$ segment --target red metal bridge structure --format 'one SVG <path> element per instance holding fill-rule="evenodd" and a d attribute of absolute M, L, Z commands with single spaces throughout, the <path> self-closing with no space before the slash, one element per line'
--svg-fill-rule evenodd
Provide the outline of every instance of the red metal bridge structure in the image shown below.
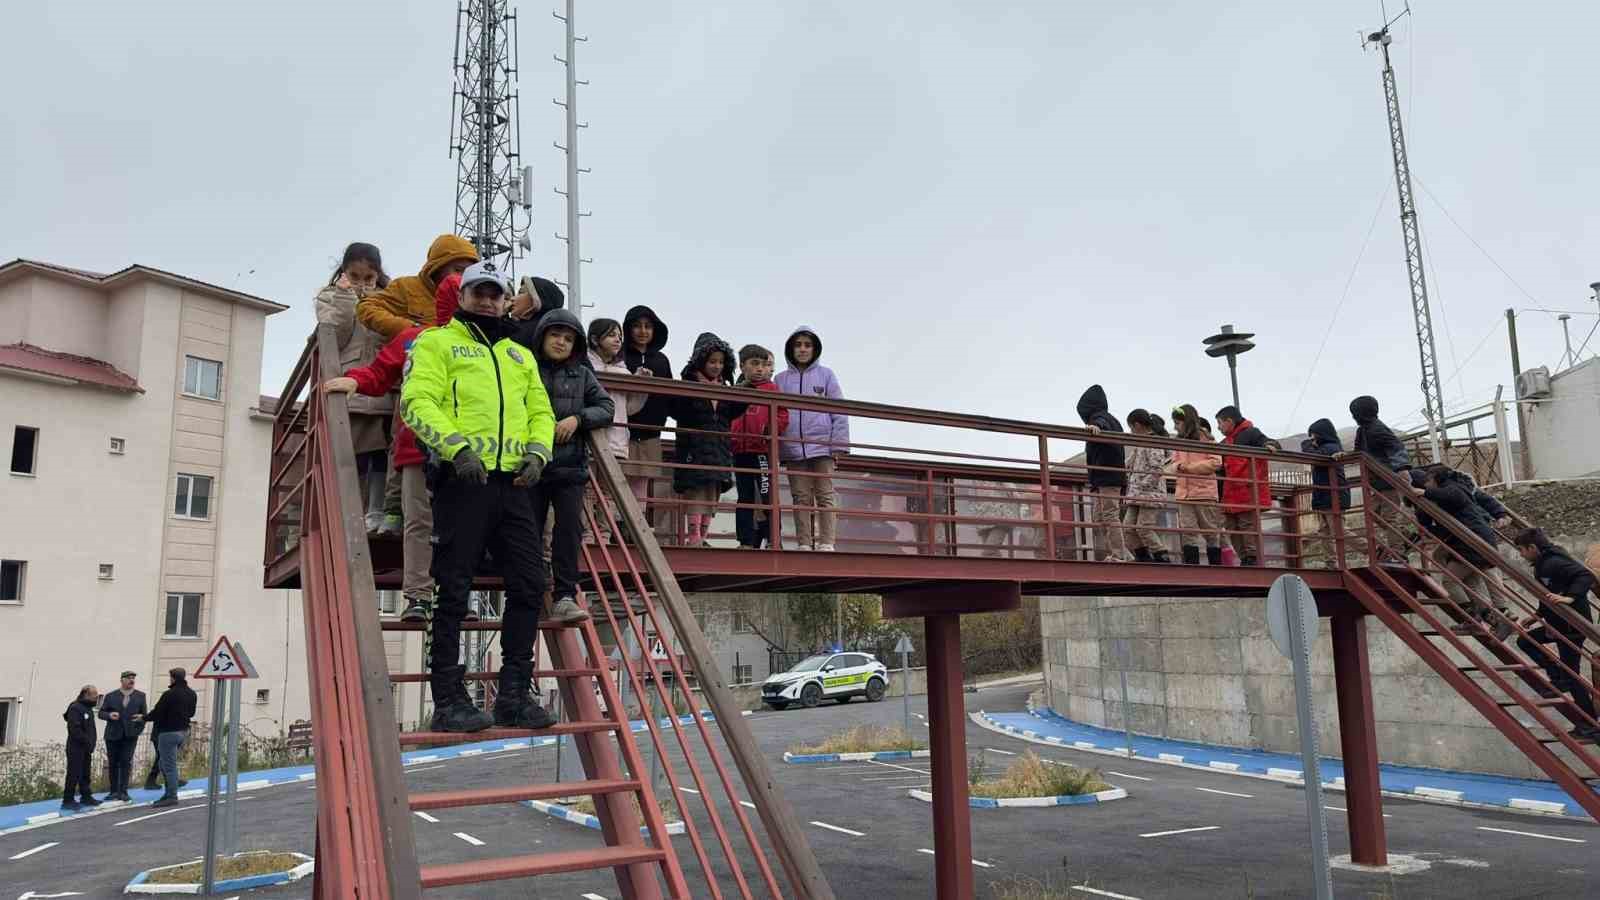
<path fill-rule="evenodd" d="M 1592 691 L 1600 631 L 1558 605 L 1560 661 L 1532 658 L 1517 645 L 1546 594 L 1530 575 L 1412 490 L 1409 482 L 1370 459 L 1214 446 L 1210 450 L 1266 465 L 1246 467 L 1252 489 L 1265 472 L 1271 499 L 1222 539 L 1251 536 L 1260 548 L 1256 567 L 1103 561 L 1109 531 L 1130 525 L 1092 523 L 1088 467 L 1075 455 L 1087 440 L 1192 452 L 1195 442 L 971 415 L 654 379 L 602 377 L 608 389 L 770 406 L 770 413 L 848 415 L 855 434 L 882 438 L 837 447 L 836 508 L 797 507 L 782 489 L 757 508 L 775 525 L 770 549 L 737 549 L 714 533 L 709 546 L 680 546 L 675 525 L 682 503 L 652 489 L 646 512 L 627 486 L 630 473 L 668 482 L 680 463 L 619 463 L 591 438 L 591 478 L 600 517 L 620 524 L 623 541 L 583 545 L 583 599 L 594 621 L 578 629 L 546 630 L 535 677 L 557 681 L 568 720 L 540 733 L 497 728 L 471 735 L 401 731 L 391 684 L 423 677 L 388 671 L 382 631 L 419 627 L 381 617 L 375 591 L 399 584 L 399 546 L 367 537 L 345 398 L 315 388 L 340 373 L 334 331 L 322 325 L 295 366 L 277 408 L 269 491 L 264 583 L 303 591 L 318 789 L 315 897 L 410 898 L 439 887 L 610 868 L 622 897 L 833 897 L 832 891 L 697 624 L 684 592 L 845 592 L 881 594 L 885 618 L 922 618 L 927 669 L 937 897 L 973 898 L 960 615 L 1017 609 L 1023 596 L 1261 597 L 1285 571 L 1305 578 L 1330 626 L 1352 859 L 1372 866 L 1387 862 L 1365 620 L 1375 617 L 1592 816 L 1600 820 L 1600 751 L 1581 734 L 1597 725 L 1569 691 Z M 412 811 L 572 796 L 591 794 L 603 829 L 594 849 L 419 865 Z M 567 737 L 580 756 L 586 780 L 411 793 L 403 780 L 400 749 L 534 734 Z M 669 838 L 641 762 L 640 740 L 665 760 L 669 790 L 693 789 L 699 802 L 680 804 L 684 836 Z M 793 550 L 786 517 L 828 512 L 840 519 L 835 553 Z M 692 713 L 629 727 L 613 676 L 636 692 Z M 1356 503 L 1312 512 L 1313 473 L 1347 473 Z M 674 635 L 682 655 L 619 654 L 613 674 L 605 659 L 612 647 Z M 1442 535 L 1417 528 L 1418 510 L 1442 523 Z M 1180 529 L 1156 524 L 1151 528 L 1174 549 Z M 474 586 L 493 590 L 500 580 L 485 570 Z M 781 439 L 772 435 L 768 458 L 782 459 Z M 781 486 L 787 469 L 777 463 L 769 474 Z M 492 618 L 466 627 L 498 629 Z"/>

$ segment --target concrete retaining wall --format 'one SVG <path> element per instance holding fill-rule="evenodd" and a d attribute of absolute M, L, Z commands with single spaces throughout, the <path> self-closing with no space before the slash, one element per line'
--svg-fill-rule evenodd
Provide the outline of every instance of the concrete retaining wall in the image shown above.
<path fill-rule="evenodd" d="M 1268 637 L 1263 599 L 1068 598 L 1042 598 L 1041 619 L 1046 679 L 1045 702 L 1061 715 L 1083 723 L 1112 728 L 1124 727 L 1118 670 L 1128 671 L 1128 719 L 1135 733 L 1276 751 L 1299 752 L 1292 668 Z M 1535 778 L 1546 777 L 1377 620 L 1367 617 L 1379 755 L 1384 762 Z M 1341 756 L 1328 621 L 1323 619 L 1312 661 L 1321 753 Z"/>

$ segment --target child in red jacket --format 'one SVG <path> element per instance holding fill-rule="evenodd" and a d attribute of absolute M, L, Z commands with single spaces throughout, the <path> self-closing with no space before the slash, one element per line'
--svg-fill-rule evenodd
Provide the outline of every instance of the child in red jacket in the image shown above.
<path fill-rule="evenodd" d="M 394 423 L 394 465 L 401 477 L 403 526 L 403 568 L 402 587 L 406 605 L 401 620 L 412 622 L 428 620 L 435 584 L 430 573 L 432 558 L 431 536 L 433 527 L 430 497 L 423 468 L 425 457 L 411 429 L 396 415 Z M 323 385 L 324 392 L 359 393 L 366 396 L 383 396 L 400 387 L 410 349 L 417 336 L 429 326 L 412 326 L 401 331 L 382 348 L 371 364 L 349 369 L 344 376 L 331 379 Z M 459 302 L 461 274 L 457 273 L 445 277 L 436 290 L 436 323 L 449 323 Z"/>
<path fill-rule="evenodd" d="M 745 412 L 730 425 L 731 440 L 735 456 L 737 497 L 736 531 L 740 547 L 758 549 L 771 540 L 771 523 L 768 508 L 750 508 L 755 503 L 769 508 L 771 500 L 771 436 L 775 431 L 781 434 L 788 424 L 788 410 L 778 407 L 775 429 L 770 420 L 771 407 L 762 403 L 751 403 Z M 751 343 L 740 349 L 739 358 L 741 372 L 738 383 L 762 391 L 781 393 L 772 379 L 774 360 L 771 350 Z"/>

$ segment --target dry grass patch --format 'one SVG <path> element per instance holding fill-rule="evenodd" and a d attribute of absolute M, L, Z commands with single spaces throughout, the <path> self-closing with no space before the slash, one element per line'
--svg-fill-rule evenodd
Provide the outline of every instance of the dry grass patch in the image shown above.
<path fill-rule="evenodd" d="M 1076 796 L 1110 789 L 1109 785 L 1101 781 L 1097 771 L 1046 761 L 1029 750 L 1015 760 L 999 777 L 992 779 L 975 778 L 970 786 L 971 796 L 993 799 L 1051 796 Z"/>
<path fill-rule="evenodd" d="M 655 797 L 665 823 L 681 822 L 681 817 L 676 800 L 669 788 L 654 790 Z M 589 815 L 595 815 L 596 809 L 593 796 L 583 796 L 573 803 L 566 806 L 569 809 Z M 643 822 L 643 813 L 639 803 L 638 795 L 630 792 L 628 795 L 636 815 L 640 817 L 641 825 Z"/>
<path fill-rule="evenodd" d="M 238 854 L 237 856 L 217 858 L 215 876 L 217 881 L 290 871 L 305 861 L 295 854 L 269 851 L 256 851 Z M 197 861 L 175 867 L 152 872 L 146 883 L 159 884 L 199 884 L 203 879 L 203 861 Z"/>
<path fill-rule="evenodd" d="M 900 751 L 926 749 L 926 743 L 912 738 L 903 728 L 866 724 L 862 724 L 829 736 L 814 744 L 797 744 L 790 747 L 790 752 L 799 755 L 865 752 Z"/>

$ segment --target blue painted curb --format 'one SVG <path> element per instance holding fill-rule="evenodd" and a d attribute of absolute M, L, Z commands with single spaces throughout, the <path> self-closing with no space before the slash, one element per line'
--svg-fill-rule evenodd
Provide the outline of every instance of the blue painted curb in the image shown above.
<path fill-rule="evenodd" d="M 1127 798 L 1126 789 L 1114 788 L 1089 794 L 1015 798 L 995 798 L 969 797 L 969 807 L 981 809 L 1012 808 L 1040 808 L 1104 803 Z M 908 793 L 912 798 L 932 803 L 932 793 L 912 788 Z"/>
<path fill-rule="evenodd" d="M 162 796 L 162 790 L 147 791 L 141 788 L 130 789 L 131 802 L 104 801 L 102 806 L 76 813 L 61 813 L 59 800 L 48 800 L 0 807 L 0 835 L 33 828 L 63 820 L 146 806 Z M 404 766 L 411 766 L 510 750 L 550 746 L 559 740 L 555 737 L 501 739 L 410 751 L 400 755 Z M 316 776 L 312 764 L 240 773 L 239 791 L 247 791 L 289 783 L 313 781 Z M 207 796 L 208 778 L 196 778 L 178 793 L 181 800 L 188 800 Z M 629 729 L 635 734 L 646 730 L 645 720 L 632 720 Z M 679 724 L 693 724 L 693 715 L 678 716 Z M 701 718 L 709 722 L 716 721 L 710 711 L 702 711 Z M 660 719 L 662 725 L 671 724 L 671 716 Z"/>
<path fill-rule="evenodd" d="M 861 752 L 826 754 L 794 754 L 786 751 L 782 758 L 787 764 L 808 764 L 853 761 L 894 761 L 930 757 L 930 750 Z"/>
<path fill-rule="evenodd" d="M 567 821 L 594 830 L 602 830 L 602 825 L 597 816 L 574 811 L 558 804 L 535 800 L 527 800 L 524 804 L 550 817 Z M 668 835 L 683 834 L 687 826 L 681 821 L 667 823 L 666 830 Z M 639 830 L 642 836 L 649 838 L 649 827 L 641 826 Z"/>
<path fill-rule="evenodd" d="M 1454 805 L 1587 819 L 1587 813 L 1552 782 L 1428 768 L 1381 764 L 1379 781 L 1386 796 Z M 1303 767 L 1299 756 L 1134 735 L 1132 756 L 1142 760 L 1287 781 L 1303 781 Z M 1033 742 L 1128 758 L 1127 738 L 1120 732 L 1076 722 L 1030 702 L 1027 713 L 977 713 L 974 720 L 985 727 Z M 1326 787 L 1344 789 L 1344 772 L 1340 759 L 1321 759 Z"/>

